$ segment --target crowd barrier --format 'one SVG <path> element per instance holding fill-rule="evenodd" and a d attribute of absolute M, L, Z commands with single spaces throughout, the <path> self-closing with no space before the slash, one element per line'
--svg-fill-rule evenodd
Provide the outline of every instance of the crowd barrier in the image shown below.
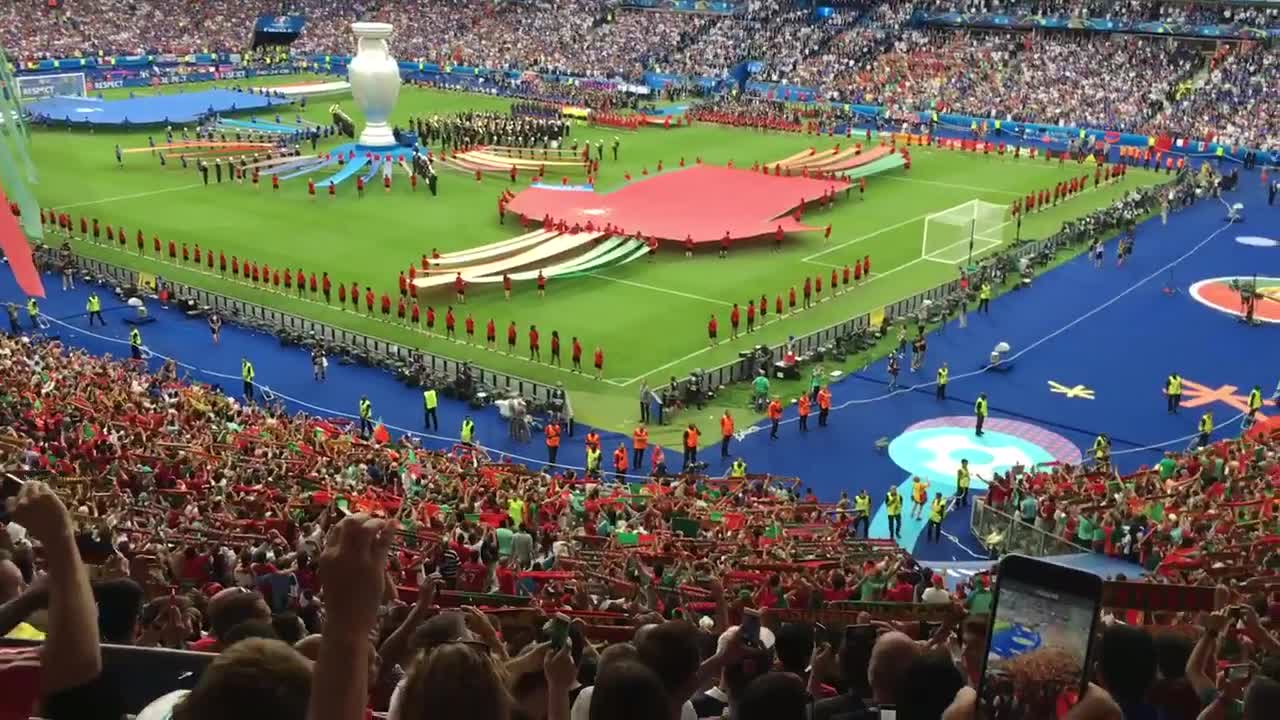
<path fill-rule="evenodd" d="M 433 374 L 454 378 L 460 375 L 465 364 L 476 382 L 499 391 L 510 391 L 539 402 L 548 402 L 557 388 L 532 380 L 445 357 L 336 327 L 260 305 L 169 280 L 163 280 L 164 286 L 171 289 L 176 300 L 190 299 L 202 307 L 212 308 L 229 320 L 240 318 L 252 323 L 305 336 L 312 336 L 327 343 L 354 348 L 369 355 L 420 367 Z M 94 275 L 109 278 L 119 284 L 139 286 L 141 280 L 137 271 L 87 256 L 77 255 L 78 267 Z"/>
<path fill-rule="evenodd" d="M 1093 552 L 1091 548 L 1082 546 L 1027 523 L 1015 516 L 989 506 L 984 497 L 972 498 L 970 517 L 970 529 L 976 539 L 989 551 L 997 551 L 1001 554 L 1017 553 L 1034 557 L 1043 557 Z"/>

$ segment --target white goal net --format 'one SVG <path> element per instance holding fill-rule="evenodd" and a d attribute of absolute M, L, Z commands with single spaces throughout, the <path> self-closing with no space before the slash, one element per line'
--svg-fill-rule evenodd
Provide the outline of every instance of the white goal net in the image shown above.
<path fill-rule="evenodd" d="M 996 248 L 1011 237 L 1012 224 L 1006 206 L 974 200 L 926 217 L 922 245 L 922 258 L 950 264 L 960 263 Z"/>

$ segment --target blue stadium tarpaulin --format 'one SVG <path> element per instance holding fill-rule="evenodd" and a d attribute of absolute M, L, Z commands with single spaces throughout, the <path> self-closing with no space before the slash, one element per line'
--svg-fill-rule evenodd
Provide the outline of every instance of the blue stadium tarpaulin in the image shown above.
<path fill-rule="evenodd" d="M 101 126 L 149 125 L 190 123 L 212 114 L 257 110 L 291 102 L 291 99 L 233 90 L 215 89 L 205 91 L 129 98 L 121 100 L 75 97 L 56 97 L 30 103 L 26 107 L 36 123 L 95 125 Z"/>

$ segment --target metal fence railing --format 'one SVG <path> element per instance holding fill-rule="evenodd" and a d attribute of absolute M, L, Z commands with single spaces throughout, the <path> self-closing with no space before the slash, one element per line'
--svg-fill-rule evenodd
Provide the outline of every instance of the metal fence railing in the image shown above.
<path fill-rule="evenodd" d="M 214 309 L 232 323 L 242 319 L 250 323 L 309 336 L 337 346 L 354 348 L 372 357 L 380 357 L 416 366 L 436 375 L 442 375 L 452 378 L 460 374 L 464 365 L 468 367 L 474 380 L 482 385 L 501 391 L 510 391 L 537 401 L 548 401 L 556 388 L 547 384 L 434 354 L 415 348 L 359 333 L 168 279 L 164 279 L 165 284 L 178 298 L 191 299 L 199 306 Z M 79 268 L 95 275 L 109 278 L 121 285 L 138 285 L 139 275 L 137 271 L 102 260 L 77 254 L 76 259 Z"/>
<path fill-rule="evenodd" d="M 1000 554 L 1017 553 L 1034 557 L 1040 557 L 1093 552 L 1089 549 L 1026 522 L 1016 516 L 989 506 L 984 498 L 975 498 L 972 504 L 970 520 L 971 531 L 980 544 L 989 551 L 996 551 Z"/>

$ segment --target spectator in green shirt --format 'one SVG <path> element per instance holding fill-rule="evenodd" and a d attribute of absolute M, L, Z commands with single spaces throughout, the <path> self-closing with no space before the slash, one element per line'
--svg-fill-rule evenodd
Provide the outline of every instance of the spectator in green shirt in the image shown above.
<path fill-rule="evenodd" d="M 1090 547 L 1094 537 L 1094 527 L 1093 523 L 1088 515 L 1082 513 L 1079 517 L 1079 523 L 1077 528 L 1076 537 L 1077 543 L 1086 547 Z"/>
<path fill-rule="evenodd" d="M 965 601 L 965 607 L 969 614 L 986 614 L 990 613 L 993 599 L 993 594 L 989 588 L 989 580 L 984 576 L 975 579 L 975 586 L 968 596 Z"/>
<path fill-rule="evenodd" d="M 510 527 L 510 522 L 509 518 L 504 517 L 495 531 L 497 541 L 499 556 L 504 560 L 510 556 L 513 533 Z"/>
<path fill-rule="evenodd" d="M 1027 495 L 1021 500 L 1019 508 L 1022 521 L 1029 524 L 1034 524 L 1037 515 L 1038 507 L 1038 503 L 1034 497 Z"/>
<path fill-rule="evenodd" d="M 753 392 L 754 398 L 757 402 L 762 398 L 767 399 L 770 395 L 770 382 L 768 378 L 764 373 L 759 373 L 753 382 Z"/>
<path fill-rule="evenodd" d="M 1173 476 L 1177 468 L 1177 462 L 1172 452 L 1166 452 L 1163 458 L 1157 465 L 1159 472 L 1159 477 L 1162 481 L 1167 480 Z"/>
<path fill-rule="evenodd" d="M 860 581 L 860 601 L 867 602 L 876 602 L 881 600 L 887 584 L 883 570 L 879 567 L 877 567 Z"/>

